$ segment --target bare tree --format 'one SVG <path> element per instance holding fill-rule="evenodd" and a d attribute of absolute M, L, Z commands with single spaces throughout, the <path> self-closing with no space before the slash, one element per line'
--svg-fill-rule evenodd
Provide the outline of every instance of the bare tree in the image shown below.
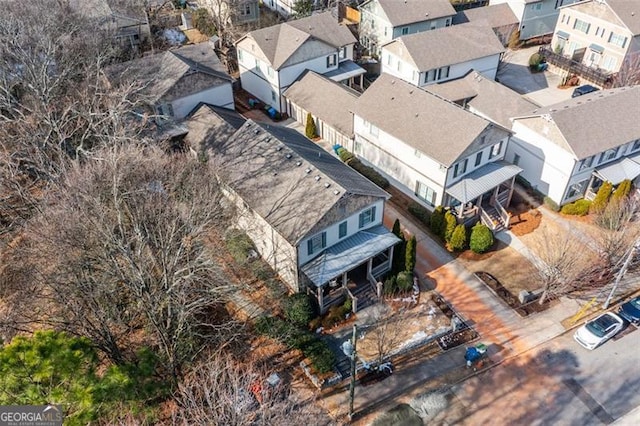
<path fill-rule="evenodd" d="M 96 152 L 99 158 L 69 170 L 61 187 L 47 198 L 48 205 L 31 227 L 31 255 L 42 298 L 55 308 L 44 321 L 77 334 L 91 337 L 102 350 L 116 362 L 123 361 L 123 348 L 131 344 L 131 338 L 157 346 L 172 377 L 179 378 L 181 365 L 199 351 L 201 338 L 207 337 L 214 344 L 222 344 L 232 338 L 224 331 L 234 331 L 230 323 L 219 318 L 228 293 L 232 289 L 210 249 L 220 242 L 209 240 L 217 229 L 225 229 L 227 217 L 215 176 L 210 166 L 187 156 L 168 157 L 158 148 L 128 144 Z"/>
<path fill-rule="evenodd" d="M 227 354 L 219 352 L 211 355 L 194 366 L 179 385 L 175 397 L 179 407 L 173 413 L 173 423 L 189 425 L 196 424 L 208 424 L 240 426 L 244 425 L 305 424 L 327 424 L 326 417 L 310 400 L 300 404 L 287 385 L 281 383 L 274 386 L 267 384 L 266 379 L 271 372 L 246 362 L 240 362 Z"/>
<path fill-rule="evenodd" d="M 640 53 L 637 52 L 628 54 L 617 73 L 613 76 L 612 87 L 634 86 L 640 84 Z"/>
<path fill-rule="evenodd" d="M 385 304 L 380 303 L 375 306 L 373 315 L 371 316 L 370 327 L 367 332 L 368 337 L 372 339 L 374 345 L 377 358 L 376 362 L 379 364 L 383 363 L 387 357 L 391 355 L 393 351 L 397 348 L 400 342 L 399 337 L 396 331 L 397 324 L 400 319 L 398 314 L 393 312 L 391 308 Z"/>

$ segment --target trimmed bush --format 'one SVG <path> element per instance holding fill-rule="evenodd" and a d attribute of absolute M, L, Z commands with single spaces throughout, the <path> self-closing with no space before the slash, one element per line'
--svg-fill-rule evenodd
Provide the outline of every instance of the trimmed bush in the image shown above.
<path fill-rule="evenodd" d="M 337 154 L 341 160 L 342 161 L 348 164 L 351 159 L 355 158 L 354 155 L 343 147 L 339 147 L 336 151 Z"/>
<path fill-rule="evenodd" d="M 404 292 L 410 291 L 413 287 L 413 273 L 405 271 L 398 273 L 396 280 L 397 286 L 399 291 Z"/>
<path fill-rule="evenodd" d="M 455 228 L 450 240 L 448 244 L 448 248 L 452 251 L 461 251 L 465 249 L 467 244 L 467 235 L 465 226 L 462 224 L 458 224 Z"/>
<path fill-rule="evenodd" d="M 589 200 L 581 199 L 571 203 L 567 204 L 562 207 L 561 213 L 567 215 L 571 215 L 584 216 L 589 213 L 590 207 L 592 203 Z"/>
<path fill-rule="evenodd" d="M 416 256 L 417 246 L 416 237 L 412 236 L 408 241 L 406 245 L 405 266 L 405 271 L 409 273 L 413 273 L 416 263 Z"/>
<path fill-rule="evenodd" d="M 600 187 L 591 205 L 590 211 L 594 213 L 599 213 L 604 210 L 608 203 L 610 197 L 613 190 L 613 185 L 609 182 L 604 182 Z"/>
<path fill-rule="evenodd" d="M 203 8 L 198 8 L 192 15 L 192 21 L 193 25 L 199 32 L 208 37 L 210 37 L 216 34 L 216 29 L 213 17 L 211 15 L 207 9 Z"/>
<path fill-rule="evenodd" d="M 544 204 L 545 205 L 550 209 L 556 212 L 560 211 L 560 207 L 554 200 L 547 196 L 545 196 L 543 200 Z"/>
<path fill-rule="evenodd" d="M 284 312 L 286 320 L 296 325 L 306 327 L 314 316 L 314 310 L 309 298 L 306 294 L 301 293 L 292 295 L 285 300 Z"/>
<path fill-rule="evenodd" d="M 535 53 L 530 56 L 529 61 L 529 66 L 531 70 L 537 71 L 538 69 L 538 65 L 544 61 L 544 57 L 539 53 Z"/>
<path fill-rule="evenodd" d="M 473 252 L 478 253 L 483 253 L 489 250 L 493 246 L 494 242 L 494 237 L 492 232 L 490 228 L 480 222 L 478 222 L 472 229 L 470 239 L 470 248 Z"/>
<path fill-rule="evenodd" d="M 392 233 L 401 239 L 404 239 L 404 235 L 401 230 L 401 227 L 399 219 L 396 219 L 394 222 L 392 229 Z"/>
<path fill-rule="evenodd" d="M 457 221 L 454 215 L 450 211 L 446 211 L 444 216 L 445 224 L 444 238 L 447 243 L 450 242 L 454 232 L 457 225 Z"/>
<path fill-rule="evenodd" d="M 443 206 L 437 206 L 434 211 L 431 215 L 430 220 L 430 229 L 439 237 L 444 239 L 445 223 L 445 211 Z"/>
<path fill-rule="evenodd" d="M 357 158 L 352 158 L 348 163 L 351 167 L 380 187 L 384 189 L 388 188 L 390 186 L 389 181 L 385 178 L 373 168 L 364 164 Z"/>
<path fill-rule="evenodd" d="M 317 130 L 315 122 L 311 114 L 309 112 L 306 119 L 305 134 L 307 138 L 312 139 L 316 137 L 317 135 Z"/>
<path fill-rule="evenodd" d="M 411 214 L 423 223 L 429 227 L 430 221 L 430 215 L 428 210 L 424 207 L 416 202 L 412 202 L 408 207 L 409 214 Z"/>
<path fill-rule="evenodd" d="M 404 270 L 405 270 L 406 264 L 405 258 L 406 256 L 406 249 L 407 243 L 404 239 L 394 247 L 394 251 L 392 263 L 392 273 L 396 274 Z"/>
<path fill-rule="evenodd" d="M 397 276 L 393 275 L 392 276 L 388 278 L 384 281 L 383 288 L 383 293 L 386 295 L 391 295 L 395 294 L 398 290 L 397 281 L 396 282 L 396 277 Z"/>
<path fill-rule="evenodd" d="M 225 242 L 227 249 L 236 262 L 243 265 L 248 261 L 249 254 L 251 250 L 254 250 L 254 246 L 252 241 L 244 231 L 237 229 L 230 229 L 225 236 Z"/>
<path fill-rule="evenodd" d="M 632 188 L 632 183 L 629 179 L 625 179 L 620 183 L 611 196 L 611 202 L 619 202 L 627 198 Z"/>

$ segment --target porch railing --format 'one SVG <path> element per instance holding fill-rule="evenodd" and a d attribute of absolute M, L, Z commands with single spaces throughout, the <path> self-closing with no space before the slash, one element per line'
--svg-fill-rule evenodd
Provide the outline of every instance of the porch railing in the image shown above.
<path fill-rule="evenodd" d="M 501 204 L 502 203 L 498 202 L 496 204 L 495 202 L 495 207 L 502 221 L 505 228 L 508 228 L 509 226 L 510 219 L 510 215 Z"/>
<path fill-rule="evenodd" d="M 496 227 L 492 219 L 489 215 L 484 209 L 480 208 L 480 214 L 481 222 L 485 225 L 489 227 L 490 229 L 495 230 Z"/>
<path fill-rule="evenodd" d="M 352 301 L 352 312 L 355 313 L 357 312 L 358 298 L 346 287 L 342 287 L 345 289 L 348 296 Z"/>
<path fill-rule="evenodd" d="M 373 274 L 373 269 L 372 272 L 367 274 L 368 281 L 371 286 L 378 297 L 382 296 L 381 295 L 381 292 L 378 285 L 378 281 L 375 278 Z M 380 265 L 383 266 L 385 265 Z"/>
<path fill-rule="evenodd" d="M 541 46 L 539 49 L 539 53 L 544 56 L 547 62 L 561 69 L 566 71 L 570 74 L 575 74 L 602 87 L 610 87 L 614 75 L 598 68 L 591 67 L 555 52 L 550 49 L 549 46 Z"/>
<path fill-rule="evenodd" d="M 332 294 L 327 296 L 323 298 L 323 304 L 322 308 L 324 308 L 331 305 L 340 299 L 344 298 L 345 296 L 345 290 L 348 290 L 344 287 L 341 287 L 341 288 L 334 290 Z"/>

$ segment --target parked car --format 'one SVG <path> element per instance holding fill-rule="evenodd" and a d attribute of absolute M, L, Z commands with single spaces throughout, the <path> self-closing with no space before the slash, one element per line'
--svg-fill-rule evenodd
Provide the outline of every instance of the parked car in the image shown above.
<path fill-rule="evenodd" d="M 594 92 L 599 90 L 598 88 L 590 85 L 584 85 L 580 86 L 573 90 L 572 97 L 573 98 L 589 93 Z"/>
<path fill-rule="evenodd" d="M 640 297 L 636 297 L 620 306 L 618 314 L 621 317 L 631 323 L 640 324 Z"/>
<path fill-rule="evenodd" d="M 618 333 L 624 327 L 624 321 L 617 315 L 611 312 L 607 312 L 586 323 L 577 330 L 574 335 L 574 338 L 579 344 L 587 349 L 592 350 L 599 346 Z"/>

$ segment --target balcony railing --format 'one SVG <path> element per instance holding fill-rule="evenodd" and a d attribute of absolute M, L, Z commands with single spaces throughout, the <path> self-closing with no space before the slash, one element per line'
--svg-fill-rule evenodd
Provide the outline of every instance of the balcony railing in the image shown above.
<path fill-rule="evenodd" d="M 554 52 L 547 46 L 541 46 L 539 49 L 539 53 L 544 56 L 547 62 L 561 69 L 566 71 L 570 74 L 574 74 L 580 77 L 604 88 L 607 88 L 611 86 L 614 75 L 607 71 L 596 68 L 590 67 L 582 63 Z"/>

